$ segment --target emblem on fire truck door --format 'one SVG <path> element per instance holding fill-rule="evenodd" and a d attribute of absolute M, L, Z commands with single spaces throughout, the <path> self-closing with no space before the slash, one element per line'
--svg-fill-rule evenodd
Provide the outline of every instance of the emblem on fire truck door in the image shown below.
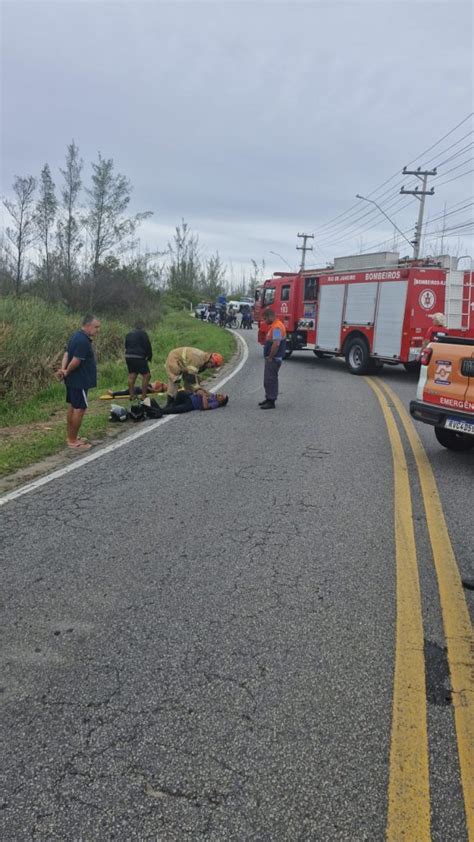
<path fill-rule="evenodd" d="M 281 303 L 281 313 L 288 313 L 288 304 L 285 303 Z"/>
<path fill-rule="evenodd" d="M 422 308 L 426 310 L 431 310 L 435 306 L 436 300 L 436 296 L 432 290 L 423 290 L 419 297 L 419 302 Z"/>

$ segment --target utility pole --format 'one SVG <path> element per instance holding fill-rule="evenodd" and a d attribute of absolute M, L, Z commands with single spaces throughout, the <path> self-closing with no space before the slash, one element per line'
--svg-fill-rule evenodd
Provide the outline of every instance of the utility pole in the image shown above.
<path fill-rule="evenodd" d="M 306 244 L 308 239 L 314 239 L 314 234 L 308 234 L 304 233 L 302 234 L 298 233 L 296 237 L 301 238 L 305 241 L 304 242 L 302 247 L 297 246 L 296 249 L 302 251 L 302 257 L 300 267 L 300 271 L 303 271 L 305 267 L 305 256 L 307 251 L 312 251 L 313 247 Z"/>
<path fill-rule="evenodd" d="M 407 170 L 406 165 L 402 172 L 403 174 L 414 175 L 422 181 L 423 185 L 421 190 L 417 187 L 413 190 L 405 190 L 403 185 L 400 191 L 401 194 L 412 195 L 416 196 L 420 202 L 419 213 L 415 231 L 415 239 L 413 240 L 414 252 L 413 259 L 418 259 L 420 253 L 425 199 L 425 195 L 434 195 L 434 190 L 433 186 L 430 190 L 426 190 L 428 176 L 433 176 L 437 174 L 437 168 L 429 171 L 422 171 L 420 167 L 413 171 Z"/>

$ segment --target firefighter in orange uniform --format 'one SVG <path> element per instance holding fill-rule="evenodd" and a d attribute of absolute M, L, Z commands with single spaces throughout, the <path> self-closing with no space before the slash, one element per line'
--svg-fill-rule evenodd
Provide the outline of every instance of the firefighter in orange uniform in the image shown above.
<path fill-rule="evenodd" d="M 275 312 L 268 308 L 263 314 L 263 318 L 268 327 L 264 347 L 264 380 L 265 400 L 259 403 L 260 409 L 274 409 L 278 395 L 278 382 L 279 370 L 285 355 L 286 347 L 286 330 L 285 326 L 281 320 L 276 318 Z"/>

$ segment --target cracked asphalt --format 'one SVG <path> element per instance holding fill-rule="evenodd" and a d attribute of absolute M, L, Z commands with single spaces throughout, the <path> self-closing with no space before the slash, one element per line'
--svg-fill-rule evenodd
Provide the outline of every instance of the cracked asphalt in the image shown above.
<path fill-rule="evenodd" d="M 276 412 L 260 412 L 262 360 L 253 334 L 247 366 L 226 386 L 231 401 L 225 410 L 183 416 L 111 454 L 6 505 L 0 514 L 2 545 L 2 780 L 1 839 L 6 840 L 263 840 L 383 840 L 385 831 L 394 649 L 395 585 L 391 454 L 384 421 L 374 395 L 362 379 L 350 376 L 339 363 L 295 355 L 280 370 L 281 395 Z M 442 694 L 442 704 L 431 706 L 430 742 L 433 771 L 433 838 L 445 842 L 465 839 L 451 708 Z M 448 488 L 455 476 L 468 488 L 473 463 L 437 450 L 427 431 L 420 431 L 431 450 L 455 545 L 467 569 L 472 561 L 472 544 Z M 432 652 L 442 661 L 442 631 L 419 502 L 414 501 L 420 540 L 425 619 Z M 389 382 L 408 401 L 416 383 L 397 371 L 389 374 Z M 447 680 L 441 662 L 438 681 Z"/>

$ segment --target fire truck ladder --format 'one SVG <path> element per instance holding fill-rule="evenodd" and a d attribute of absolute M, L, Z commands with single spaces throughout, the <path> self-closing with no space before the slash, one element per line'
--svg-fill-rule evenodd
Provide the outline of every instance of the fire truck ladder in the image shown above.
<path fill-rule="evenodd" d="M 469 279 L 467 284 L 463 281 L 467 270 L 448 270 L 446 277 L 445 305 L 447 324 L 448 328 L 460 330 L 461 329 L 469 331 L 471 325 L 473 298 L 474 300 L 473 288 L 472 265 L 472 257 L 469 272 Z"/>

